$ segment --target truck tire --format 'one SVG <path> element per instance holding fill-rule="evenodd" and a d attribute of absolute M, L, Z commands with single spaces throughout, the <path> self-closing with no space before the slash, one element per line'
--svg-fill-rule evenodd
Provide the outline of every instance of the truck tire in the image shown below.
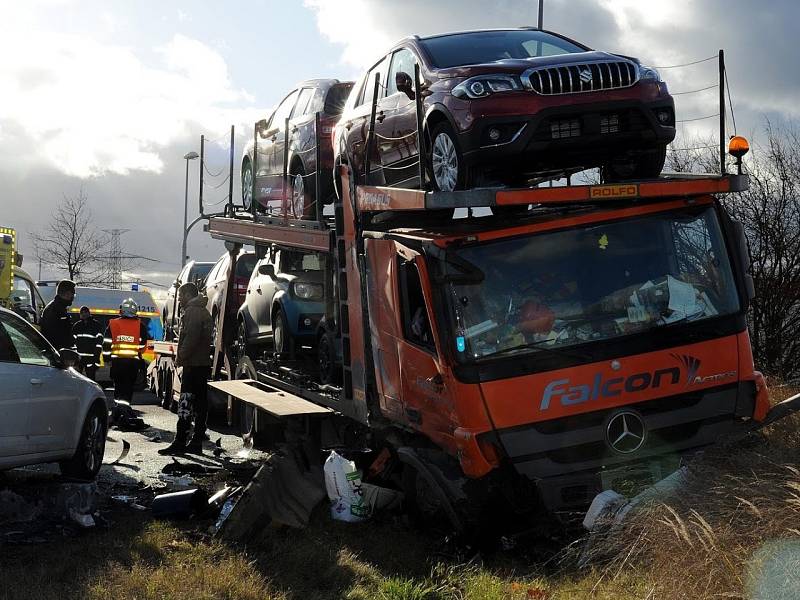
<path fill-rule="evenodd" d="M 60 471 L 66 476 L 86 481 L 94 480 L 101 467 L 105 448 L 107 429 L 107 419 L 104 406 L 97 401 L 90 409 L 85 419 L 76 451 L 71 459 L 59 463 Z"/>

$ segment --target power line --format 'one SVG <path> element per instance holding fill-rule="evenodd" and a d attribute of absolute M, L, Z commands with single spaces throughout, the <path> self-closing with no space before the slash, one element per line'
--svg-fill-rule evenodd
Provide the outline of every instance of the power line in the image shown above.
<path fill-rule="evenodd" d="M 695 61 L 687 63 L 673 65 L 663 66 L 658 66 L 653 68 L 660 69 L 667 69 L 685 67 L 690 66 L 701 63 L 716 59 L 718 58 L 718 55 L 713 55 L 713 56 Z"/>
<path fill-rule="evenodd" d="M 728 81 L 727 70 L 728 69 L 724 69 L 724 75 L 726 88 L 732 121 L 735 135 L 737 134 L 737 130 L 736 125 L 735 116 L 732 104 L 731 96 L 730 91 L 730 85 Z"/>
<path fill-rule="evenodd" d="M 709 85 L 705 87 L 693 90 L 678 92 L 671 92 L 672 96 L 689 94 L 694 93 L 705 91 L 710 89 L 717 88 L 719 84 L 715 83 L 716 84 Z"/>
<path fill-rule="evenodd" d="M 678 123 L 692 122 L 695 121 L 703 120 L 715 117 L 717 117 L 721 114 L 718 112 L 713 114 L 689 119 L 685 119 L 676 121 Z"/>

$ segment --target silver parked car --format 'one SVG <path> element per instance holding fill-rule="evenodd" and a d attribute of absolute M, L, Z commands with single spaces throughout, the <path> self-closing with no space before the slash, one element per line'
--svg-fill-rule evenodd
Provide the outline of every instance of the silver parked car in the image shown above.
<path fill-rule="evenodd" d="M 98 385 L 70 367 L 78 362 L 78 353 L 68 349 L 57 352 L 36 329 L 13 312 L 0 308 L 0 379 L 2 386 L 0 393 L 0 470 L 35 464 L 57 462 L 65 475 L 82 479 L 93 479 L 100 469 L 105 448 L 110 402 Z"/>

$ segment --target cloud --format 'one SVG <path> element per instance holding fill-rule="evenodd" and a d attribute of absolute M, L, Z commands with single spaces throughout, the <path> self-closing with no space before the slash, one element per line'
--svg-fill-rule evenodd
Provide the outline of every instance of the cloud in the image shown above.
<path fill-rule="evenodd" d="M 197 123 L 209 130 L 222 124 L 251 122 L 253 97 L 232 84 L 225 61 L 217 51 L 197 40 L 178 34 L 159 47 L 142 50 L 75 34 L 55 32 L 33 27 L 17 27 L 30 19 L 26 12 L 0 25 L 0 55 L 13 58 L 0 62 L 0 145 L 21 144 L 27 154 L 19 156 L 15 167 L 48 164 L 66 174 L 82 177 L 98 176 L 107 172 L 126 174 L 132 171 L 159 172 L 164 166 L 161 150 L 173 141 L 186 137 L 190 123 Z"/>
<path fill-rule="evenodd" d="M 546 0 L 543 26 L 596 48 L 639 57 L 647 64 L 664 66 L 680 64 L 715 55 L 720 47 L 725 49 L 734 105 L 744 130 L 756 126 L 762 114 L 771 112 L 791 117 L 800 116 L 800 78 L 798 74 L 795 26 L 800 19 L 800 4 L 793 0 L 777 0 L 767 3 L 755 3 L 748 0 L 675 0 L 671 2 L 644 2 L 636 0 Z M 363 69 L 372 65 L 396 41 L 411 34 L 426 35 L 456 30 L 536 25 L 539 5 L 532 0 L 498 0 L 489 4 L 483 0 L 405 0 L 305 0 L 305 6 L 315 12 L 319 30 L 330 41 L 342 46 L 341 62 Z M 710 61 L 689 67 L 663 70 L 662 74 L 674 92 L 690 91 L 718 82 L 717 63 Z M 717 90 L 675 96 L 679 118 L 693 118 L 712 114 L 718 111 Z M 711 134 L 717 126 L 714 119 L 685 124 L 686 131 Z"/>

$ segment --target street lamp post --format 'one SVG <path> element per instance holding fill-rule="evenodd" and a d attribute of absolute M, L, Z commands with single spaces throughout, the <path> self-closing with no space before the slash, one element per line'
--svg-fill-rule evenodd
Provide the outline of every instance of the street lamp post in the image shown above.
<path fill-rule="evenodd" d="M 189 166 L 189 161 L 199 157 L 198 153 L 193 151 L 183 155 L 186 162 L 185 189 L 184 219 L 183 224 L 182 254 L 181 257 L 181 267 L 185 266 L 187 255 L 187 244 L 188 232 L 187 228 L 188 212 L 188 188 Z"/>

